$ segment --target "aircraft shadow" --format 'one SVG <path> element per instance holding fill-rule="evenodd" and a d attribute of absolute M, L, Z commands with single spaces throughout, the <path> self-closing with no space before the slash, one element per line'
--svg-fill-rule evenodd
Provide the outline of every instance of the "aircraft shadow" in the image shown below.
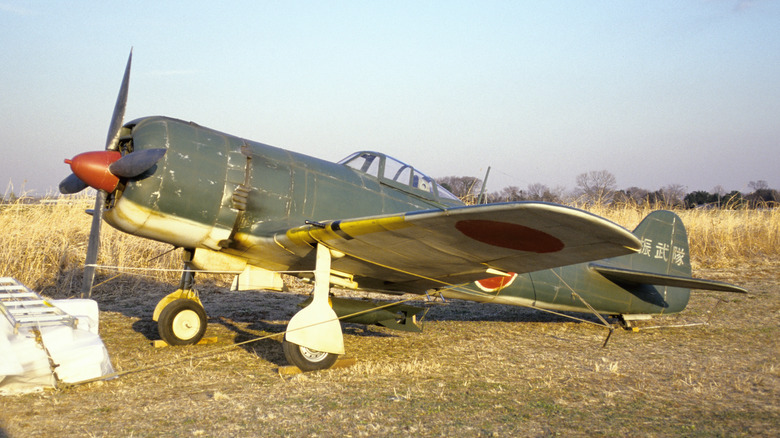
<path fill-rule="evenodd" d="M 196 286 L 211 322 L 218 322 L 217 318 L 227 318 L 238 323 L 255 324 L 251 329 L 263 330 L 282 327 L 301 308 L 297 305 L 309 296 L 305 293 L 262 291 L 235 292 L 216 285 L 205 276 L 198 279 Z M 109 276 L 97 274 L 92 299 L 96 300 L 103 311 L 117 312 L 128 317 L 139 319 L 137 331 L 152 339 L 157 339 L 156 324 L 151 320 L 155 305 L 163 297 L 177 288 L 178 284 L 147 279 L 111 281 Z M 501 304 L 479 303 L 468 301 L 449 299 L 444 303 L 430 305 L 425 321 L 484 321 L 507 322 L 572 322 L 572 319 L 538 310 Z M 52 299 L 77 298 L 80 292 L 81 275 L 66 272 L 57 277 L 52 284 L 40 286 L 36 289 Z M 580 313 L 560 312 L 594 322 L 599 320 L 593 315 Z M 362 325 L 345 324 L 345 330 L 349 329 L 356 334 L 363 332 Z M 381 332 L 367 330 L 364 336 L 387 336 Z M 410 301 L 410 306 L 427 307 L 424 301 Z M 411 297 L 407 294 L 400 299 Z M 275 321 L 279 323 L 270 323 L 266 321 Z"/>
<path fill-rule="evenodd" d="M 289 319 L 300 310 L 299 304 L 308 298 L 308 294 L 285 292 L 261 291 L 234 292 L 218 286 L 206 278 L 199 278 L 195 286 L 209 318 L 209 325 L 220 325 L 235 334 L 234 343 L 242 343 L 271 334 L 284 332 Z M 123 279 L 112 281 L 110 276 L 97 274 L 91 299 L 96 300 L 101 311 L 114 312 L 135 320 L 130 327 L 150 341 L 160 340 L 156 322 L 152 320 L 154 309 L 158 301 L 177 288 L 178 284 L 147 279 Z M 80 273 L 64 272 L 50 284 L 36 286 L 45 296 L 55 299 L 79 298 L 81 281 Z M 277 365 L 287 365 L 282 353 L 280 335 L 242 344 L 241 348 Z M 345 334 L 363 337 L 396 337 L 380 329 L 345 322 L 342 326 Z"/>
<path fill-rule="evenodd" d="M 215 285 L 206 278 L 200 278 L 196 286 L 211 324 L 220 325 L 235 334 L 234 342 L 241 343 L 267 335 L 284 332 L 288 320 L 300 310 L 299 304 L 309 297 L 304 293 L 261 291 L 235 292 Z M 115 312 L 136 320 L 131 328 L 151 341 L 160 339 L 156 322 L 152 320 L 154 308 L 159 300 L 177 288 L 177 284 L 147 279 L 138 279 L 111 281 L 109 276 L 99 274 L 96 278 L 92 296 L 102 311 Z M 486 304 L 457 300 L 448 300 L 443 304 L 430 305 L 422 322 L 443 321 L 534 322 L 557 323 L 577 322 L 569 318 L 532 309 L 498 304 Z M 78 298 L 80 293 L 80 275 L 65 271 L 49 285 L 44 285 L 36 288 L 46 296 L 55 299 Z M 279 335 L 243 344 L 241 348 L 277 365 L 285 365 L 286 361 L 280 347 L 281 339 Z M 342 324 L 345 334 L 362 337 L 396 337 L 400 333 L 383 328 L 347 323 Z M 595 315 L 572 314 L 589 321 L 599 322 Z M 427 305 L 422 301 L 412 301 L 408 304 L 423 307 Z"/>
<path fill-rule="evenodd" d="M 540 310 L 503 304 L 479 303 L 468 301 L 449 299 L 445 304 L 433 305 L 425 320 L 432 321 L 475 321 L 498 322 L 513 322 L 580 323 L 573 319 L 562 315 L 568 315 L 588 321 L 600 322 L 596 315 L 571 312 L 562 312 L 558 315 Z"/>

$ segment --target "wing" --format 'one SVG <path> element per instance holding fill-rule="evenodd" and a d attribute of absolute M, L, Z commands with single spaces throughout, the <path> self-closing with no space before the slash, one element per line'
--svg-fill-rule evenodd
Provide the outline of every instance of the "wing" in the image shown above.
<path fill-rule="evenodd" d="M 527 202 L 519 202 L 423 211 L 317 223 L 292 229 L 274 237 L 277 243 L 294 252 L 301 254 L 301 248 L 322 244 L 334 250 L 332 268 L 355 276 L 361 287 L 414 292 L 468 282 L 496 275 L 495 271 L 522 273 L 632 253 L 641 247 L 640 241 L 629 231 L 605 219 L 580 210 L 555 204 Z"/>

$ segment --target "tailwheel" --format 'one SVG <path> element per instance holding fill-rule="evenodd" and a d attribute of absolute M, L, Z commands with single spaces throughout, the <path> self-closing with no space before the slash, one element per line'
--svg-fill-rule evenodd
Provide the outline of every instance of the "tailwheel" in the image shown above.
<path fill-rule="evenodd" d="M 190 299 L 184 298 L 173 300 L 163 308 L 158 317 L 158 331 L 162 339 L 170 345 L 188 345 L 195 344 L 200 341 L 204 334 L 207 326 L 207 319 L 205 311 L 200 303 Z"/>
<path fill-rule="evenodd" d="M 296 366 L 301 370 L 305 372 L 310 371 L 314 371 L 327 369 L 334 365 L 338 357 L 337 354 L 323 352 L 315 350 L 290 342 L 285 339 L 283 342 L 283 349 L 285 356 L 289 363 Z"/>

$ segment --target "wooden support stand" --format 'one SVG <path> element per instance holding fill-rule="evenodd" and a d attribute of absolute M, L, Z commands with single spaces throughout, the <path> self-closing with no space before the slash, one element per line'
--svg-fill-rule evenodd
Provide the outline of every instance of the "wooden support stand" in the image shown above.
<path fill-rule="evenodd" d="M 216 337 L 205 337 L 200 340 L 197 344 L 197 345 L 201 345 L 215 343 L 218 341 L 218 337 L 214 336 Z M 152 345 L 156 348 L 161 348 L 169 346 L 169 344 L 163 340 L 154 340 Z"/>
<path fill-rule="evenodd" d="M 278 368 L 279 375 L 283 377 L 287 377 L 303 373 L 298 367 L 291 365 L 287 366 L 283 366 Z M 330 369 L 344 368 L 352 366 L 356 363 L 356 358 L 339 358 Z"/>

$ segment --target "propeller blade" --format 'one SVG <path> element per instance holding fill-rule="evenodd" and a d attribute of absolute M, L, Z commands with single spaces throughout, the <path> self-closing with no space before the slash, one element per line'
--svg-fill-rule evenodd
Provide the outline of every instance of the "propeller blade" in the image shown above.
<path fill-rule="evenodd" d="M 63 194 L 74 194 L 79 192 L 83 190 L 89 186 L 84 182 L 77 176 L 74 174 L 70 174 L 69 176 L 62 180 L 59 186 L 59 191 Z"/>
<path fill-rule="evenodd" d="M 90 185 L 98 189 L 95 201 L 95 207 L 92 214 L 92 221 L 87 250 L 81 296 L 90 298 L 95 274 L 95 265 L 97 261 L 100 239 L 103 211 L 108 192 L 100 187 L 113 191 L 119 179 L 109 171 L 110 164 L 120 159 L 120 154 L 117 150 L 126 106 L 129 88 L 129 81 L 132 59 L 132 49 L 131 49 L 120 88 L 115 105 L 106 140 L 106 151 L 115 151 L 111 152 L 86 153 L 80 154 L 72 160 L 65 160 L 75 172 L 60 183 L 60 189 L 63 193 L 88 184 L 74 174 L 76 173 L 90 181 Z"/>
<path fill-rule="evenodd" d="M 118 96 L 116 101 L 115 106 L 107 136 L 106 145 L 106 150 L 116 150 L 124 116 L 129 88 L 129 81 L 132 58 L 132 49 L 131 49 Z"/>
<path fill-rule="evenodd" d="M 155 165 L 165 154 L 167 150 L 162 147 L 157 149 L 149 149 L 137 151 L 127 154 L 120 159 L 109 165 L 108 170 L 114 175 L 121 178 L 132 178 L 142 174 Z"/>
<path fill-rule="evenodd" d="M 85 265 L 81 296 L 82 298 L 91 297 L 92 289 L 95 273 L 95 265 L 97 261 L 100 238 L 100 233 L 102 222 L 103 209 L 106 198 L 106 192 L 102 190 L 97 191 L 95 206 L 92 217 L 92 223 L 88 243 L 87 252 L 84 265 Z"/>

